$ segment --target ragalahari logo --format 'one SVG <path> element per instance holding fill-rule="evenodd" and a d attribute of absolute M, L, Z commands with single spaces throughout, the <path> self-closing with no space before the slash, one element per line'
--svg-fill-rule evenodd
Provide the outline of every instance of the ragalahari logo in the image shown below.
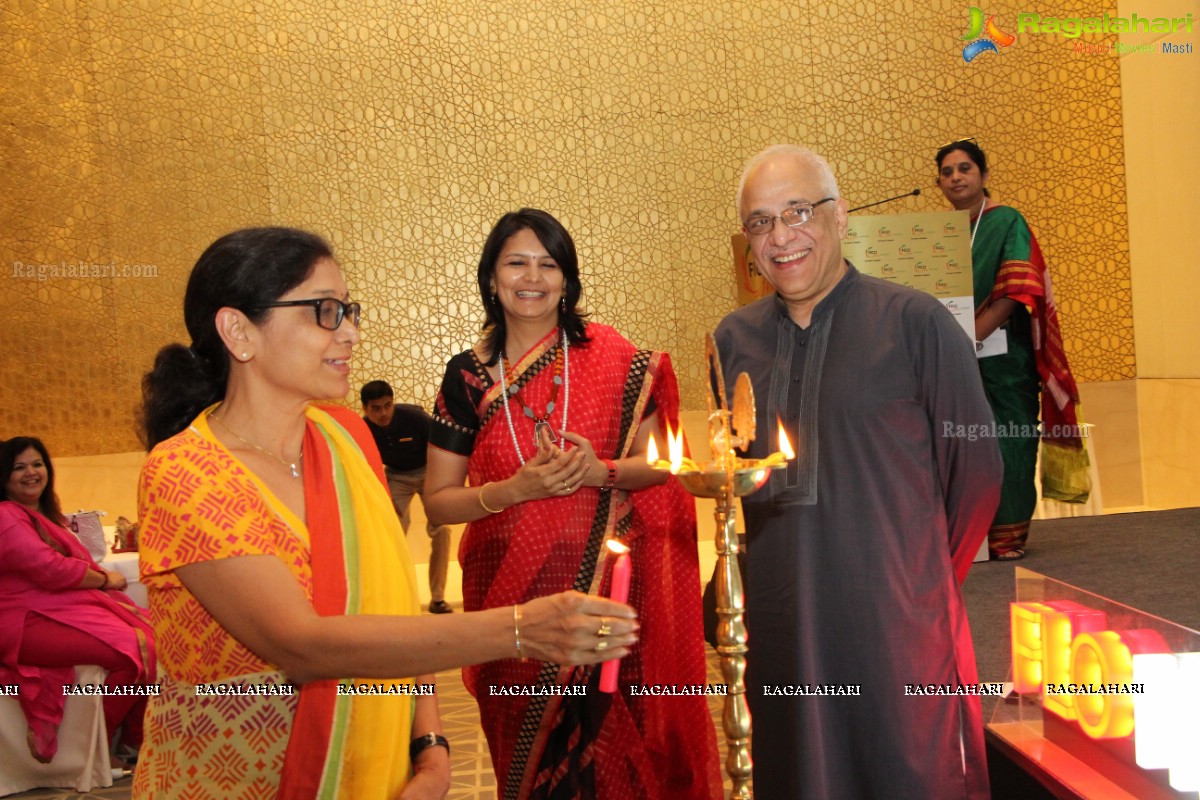
<path fill-rule="evenodd" d="M 987 17 L 986 26 L 984 12 L 979 7 L 969 7 L 969 30 L 962 40 L 970 40 L 963 50 L 962 54 L 965 62 L 969 63 L 977 56 L 986 51 L 999 52 L 996 46 L 1007 47 L 1015 42 L 1016 37 L 1004 31 L 997 26 L 994 15 Z M 985 34 L 981 39 L 981 34 Z"/>

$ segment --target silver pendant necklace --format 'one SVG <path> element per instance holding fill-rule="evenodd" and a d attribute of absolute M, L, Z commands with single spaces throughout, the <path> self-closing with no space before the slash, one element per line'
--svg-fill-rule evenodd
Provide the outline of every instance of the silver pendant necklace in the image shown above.
<path fill-rule="evenodd" d="M 502 402 L 512 443 L 522 467 L 526 462 L 515 431 L 509 404 L 510 389 L 516 390 L 516 386 L 509 387 L 505 376 L 505 354 L 501 351 L 499 361 L 500 382 L 502 389 Z M 567 417 L 569 402 L 569 344 L 565 330 L 562 330 L 560 339 L 563 357 L 563 400 L 562 431 L 567 430 Z M 543 428 L 550 431 L 551 441 L 558 441 L 549 422 L 549 418 L 554 409 L 554 400 L 548 406 L 544 419 L 536 419 L 530 409 L 525 405 L 525 414 L 535 420 L 533 444 L 536 452 L 539 434 Z"/>

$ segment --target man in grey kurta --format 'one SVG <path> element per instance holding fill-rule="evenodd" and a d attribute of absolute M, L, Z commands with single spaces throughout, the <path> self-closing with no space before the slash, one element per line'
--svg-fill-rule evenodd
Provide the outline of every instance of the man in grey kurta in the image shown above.
<path fill-rule="evenodd" d="M 734 312 L 722 321 L 715 336 L 728 381 L 747 371 L 757 398 L 757 432 L 748 454 L 759 458 L 777 449 L 777 419 L 796 444 L 797 458 L 743 503 L 747 527 L 748 691 L 753 721 L 754 788 L 759 800 L 807 798 L 985 798 L 989 795 L 980 704 L 976 691 L 977 674 L 960 584 L 997 508 L 1002 466 L 995 440 L 960 434 L 984 429 L 993 419 L 980 383 L 972 343 L 941 304 L 927 295 L 861 274 L 839 254 L 848 218 L 831 169 L 811 151 L 780 145 L 750 160 L 743 174 L 738 207 L 757 265 L 777 293 Z"/>

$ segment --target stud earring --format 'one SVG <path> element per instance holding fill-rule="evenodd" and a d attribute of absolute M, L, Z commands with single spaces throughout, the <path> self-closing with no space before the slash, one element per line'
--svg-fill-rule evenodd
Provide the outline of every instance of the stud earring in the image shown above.
<path fill-rule="evenodd" d="M 241 361 L 245 361 L 249 360 L 250 356 L 248 352 L 242 352 L 241 355 Z"/>

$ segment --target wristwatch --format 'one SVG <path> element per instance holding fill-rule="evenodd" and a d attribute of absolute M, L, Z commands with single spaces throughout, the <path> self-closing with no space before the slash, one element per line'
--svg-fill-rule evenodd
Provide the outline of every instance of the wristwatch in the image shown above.
<path fill-rule="evenodd" d="M 410 764 L 415 762 L 420 753 L 433 746 L 440 746 L 445 748 L 448 754 L 450 749 L 448 741 L 443 735 L 432 732 L 413 738 L 409 745 Z"/>

